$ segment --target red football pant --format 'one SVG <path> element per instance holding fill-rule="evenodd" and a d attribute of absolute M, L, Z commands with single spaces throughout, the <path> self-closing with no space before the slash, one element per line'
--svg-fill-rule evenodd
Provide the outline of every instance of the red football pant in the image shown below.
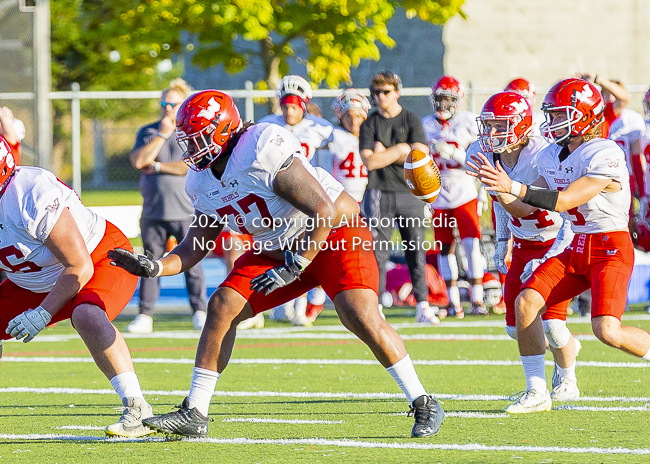
<path fill-rule="evenodd" d="M 78 294 L 53 316 L 51 324 L 70 318 L 74 309 L 81 304 L 92 304 L 103 309 L 111 322 L 123 310 L 134 294 L 139 278 L 118 267 L 110 265 L 110 261 L 107 257 L 107 252 L 112 249 L 118 247 L 133 251 L 129 241 L 117 227 L 107 221 L 105 235 L 91 255 L 94 266 L 94 274 L 88 283 L 82 288 Z M 36 293 L 18 286 L 6 278 L 0 285 L 0 339 L 8 339 L 12 338 L 4 332 L 10 320 L 27 310 L 37 308 L 49 293 Z"/>
<path fill-rule="evenodd" d="M 433 209 L 432 223 L 435 224 L 434 228 L 435 240 L 441 241 L 443 245 L 449 245 L 454 243 L 453 227 L 450 227 L 450 223 L 454 217 L 461 239 L 468 238 L 481 238 L 481 232 L 477 210 L 478 202 L 477 198 L 470 201 L 456 208 L 450 209 Z"/>
<path fill-rule="evenodd" d="M 620 319 L 626 307 L 628 285 L 632 273 L 634 261 L 634 250 L 629 232 L 625 231 L 590 234 L 576 234 L 571 245 L 559 255 L 548 260 L 540 266 L 524 286 L 535 290 L 541 294 L 549 307 L 578 295 L 591 287 L 592 300 L 591 318 L 607 315 Z"/>
<path fill-rule="evenodd" d="M 259 253 L 254 250 L 250 250 L 236 260 L 235 266 L 220 287 L 229 287 L 235 290 L 248 300 L 255 314 L 259 313 L 292 300 L 313 288 L 320 285 L 332 301 L 339 292 L 350 289 L 365 288 L 372 289 L 377 295 L 379 279 L 377 263 L 374 255 L 372 234 L 367 227 L 357 227 L 347 226 L 332 230 L 326 241 L 328 247 L 318 253 L 316 257 L 295 282 L 271 292 L 268 296 L 250 290 L 250 281 L 255 277 L 262 274 L 266 271 L 284 263 Z"/>

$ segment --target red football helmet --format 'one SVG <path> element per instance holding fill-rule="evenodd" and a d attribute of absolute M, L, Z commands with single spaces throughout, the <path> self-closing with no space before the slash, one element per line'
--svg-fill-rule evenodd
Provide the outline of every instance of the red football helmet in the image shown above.
<path fill-rule="evenodd" d="M 643 102 L 643 106 L 646 119 L 650 121 L 650 88 L 646 94 L 645 94 Z"/>
<path fill-rule="evenodd" d="M 197 172 L 205 169 L 220 156 L 225 149 L 230 138 L 235 133 L 242 127 L 242 121 L 238 110 L 232 98 L 225 93 L 215 90 L 206 90 L 195 94 L 189 97 L 182 103 L 176 116 L 177 140 L 184 150 L 183 161 L 191 168 Z"/>
<path fill-rule="evenodd" d="M 539 129 L 548 142 L 564 145 L 568 144 L 570 137 L 581 136 L 585 134 L 602 123 L 605 106 L 600 93 L 594 85 L 581 79 L 569 78 L 559 82 L 552 87 L 547 94 L 542 105 L 542 109 L 546 115 L 546 122 Z M 566 112 L 566 120 L 556 124 L 551 124 L 550 112 Z M 555 132 L 562 129 L 568 129 L 565 135 L 557 137 Z"/>
<path fill-rule="evenodd" d="M 514 92 L 503 92 L 494 95 L 487 100 L 477 120 L 479 132 L 479 142 L 482 149 L 487 152 L 500 153 L 524 140 L 530 134 L 532 127 L 532 110 L 526 98 Z"/>
<path fill-rule="evenodd" d="M 450 120 L 459 108 L 464 96 L 464 86 L 456 79 L 450 76 L 442 76 L 439 80 L 432 85 L 432 93 L 430 97 L 432 108 L 435 113 L 437 118 L 444 120 Z M 442 97 L 451 97 L 452 100 L 451 104 Z"/>
<path fill-rule="evenodd" d="M 531 82 L 526 79 L 522 78 L 516 78 L 509 82 L 503 91 L 508 92 L 513 92 L 523 96 L 529 103 L 531 107 L 534 106 L 535 102 L 536 95 L 535 86 Z"/>
<path fill-rule="evenodd" d="M 9 179 L 13 173 L 15 169 L 15 163 L 13 155 L 10 147 L 4 138 L 5 137 L 0 136 L 0 192 L 4 191 Z"/>

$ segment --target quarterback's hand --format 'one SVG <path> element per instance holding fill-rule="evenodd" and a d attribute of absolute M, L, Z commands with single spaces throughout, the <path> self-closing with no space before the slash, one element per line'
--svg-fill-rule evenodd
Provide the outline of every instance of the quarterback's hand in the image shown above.
<path fill-rule="evenodd" d="M 501 274 L 506 275 L 508 271 L 508 267 L 505 261 L 508 249 L 508 241 L 504 240 L 500 240 L 496 242 L 494 258 L 496 268 Z"/>
<path fill-rule="evenodd" d="M 25 311 L 11 320 L 8 324 L 6 331 L 6 333 L 19 340 L 22 339 L 24 343 L 31 341 L 37 334 L 45 328 L 52 318 L 49 312 L 48 312 L 40 306 L 36 308 Z"/>
<path fill-rule="evenodd" d="M 159 276 L 162 271 L 160 261 L 154 261 L 151 252 L 147 252 L 146 255 L 137 255 L 134 253 L 125 249 L 120 248 L 116 248 L 107 252 L 108 259 L 111 259 L 111 265 L 117 266 L 123 268 L 128 272 L 139 277 L 150 278 Z"/>
<path fill-rule="evenodd" d="M 297 264 L 291 251 L 287 250 L 285 253 L 285 264 L 272 268 L 252 279 L 250 287 L 253 291 L 263 293 L 266 295 L 281 287 L 288 285 L 297 279 L 303 271 L 301 267 Z"/>
<path fill-rule="evenodd" d="M 521 275 L 520 279 L 522 283 L 529 279 L 532 274 L 539 266 L 545 262 L 547 258 L 544 258 L 537 259 L 533 259 L 526 264 L 524 270 Z"/>

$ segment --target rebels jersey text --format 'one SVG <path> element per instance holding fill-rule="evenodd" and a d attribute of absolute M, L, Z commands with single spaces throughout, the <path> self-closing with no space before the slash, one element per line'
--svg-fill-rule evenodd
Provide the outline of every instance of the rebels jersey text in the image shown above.
<path fill-rule="evenodd" d="M 333 133 L 333 140 L 329 145 L 332 158 L 332 168 L 331 172 L 333 177 L 342 184 L 345 189 L 357 202 L 361 201 L 368 182 L 368 172 L 366 167 L 362 161 L 359 152 L 359 138 L 340 127 L 335 127 Z"/>
<path fill-rule="evenodd" d="M 278 125 L 267 123 L 260 123 L 251 127 L 243 134 L 233 151 L 220 180 L 216 178 L 210 169 L 197 172 L 192 170 L 188 171 L 185 188 L 196 210 L 208 215 L 221 219 L 227 217 L 228 226 L 236 232 L 252 235 L 254 241 L 259 243 L 267 250 L 280 249 L 282 245 L 295 239 L 309 226 L 306 215 L 273 191 L 273 182 L 281 167 L 292 157 L 303 165 L 325 191 L 330 199 L 334 202 L 344 190 L 342 185 L 323 169 L 313 167 L 302 154 L 300 143 L 291 133 Z"/>
<path fill-rule="evenodd" d="M 631 144 L 635 141 L 640 140 L 643 136 L 645 132 L 645 122 L 642 116 L 638 113 L 629 109 L 623 109 L 620 115 L 610 126 L 608 138 L 616 142 L 624 151 L 628 168 L 629 174 L 633 175 L 631 157 Z"/>
<path fill-rule="evenodd" d="M 84 240 L 88 253 L 92 252 L 103 238 L 106 227 L 105 220 L 84 206 L 75 192 L 56 178 L 52 173 L 40 168 L 23 166 L 17 168 L 14 176 L 0 200 L 0 269 L 4 270 L 11 281 L 21 287 L 37 293 L 50 292 L 64 268 L 57 258 L 44 244 L 64 209 L 68 208 Z"/>
<path fill-rule="evenodd" d="M 601 192 L 584 204 L 570 209 L 561 214 L 572 222 L 572 232 L 591 234 L 627 229 L 631 199 L 629 177 L 624 153 L 616 143 L 610 140 L 595 139 L 582 144 L 561 163 L 558 156 L 563 147 L 554 144 L 550 145 L 539 154 L 537 160 L 539 174 L 544 178 L 549 188 L 563 190 L 580 177 L 586 176 L 602 179 L 610 179 L 620 184 L 621 190 L 614 192 Z"/>
<path fill-rule="evenodd" d="M 556 238 L 563 221 L 562 216 L 556 212 L 538 209 L 528 216 L 520 218 L 511 217 L 508 226 L 514 236 L 523 240 L 544 242 Z M 537 156 L 549 145 L 542 137 L 529 137 L 529 142 L 521 151 L 517 163 L 511 168 L 502 163 L 505 170 L 513 181 L 517 181 L 523 184 L 530 185 L 538 179 L 539 175 L 537 168 Z M 467 149 L 467 159 L 470 160 L 470 156 L 481 151 L 479 143 L 475 142 Z M 494 165 L 494 153 L 484 153 L 487 159 Z M 497 237 L 502 236 L 497 233 Z"/>
<path fill-rule="evenodd" d="M 305 114 L 302 120 L 293 126 L 286 124 L 282 115 L 269 115 L 259 120 L 260 124 L 265 122 L 275 124 L 283 127 L 293 134 L 299 140 L 304 155 L 310 162 L 318 150 L 325 149 L 332 140 L 333 125 L 325 119 L 315 116 L 309 114 Z M 313 165 L 319 165 L 317 161 Z"/>
<path fill-rule="evenodd" d="M 431 154 L 441 173 L 441 190 L 435 204 L 436 209 L 452 209 L 460 206 L 478 197 L 478 191 L 477 186 L 473 178 L 465 174 L 465 153 L 470 144 L 477 140 L 478 132 L 475 114 L 467 111 L 460 111 L 449 120 L 442 123 L 433 115 L 425 117 L 422 122 Z M 435 145 L 437 141 L 442 141 L 456 148 L 452 157 L 437 153 Z"/>

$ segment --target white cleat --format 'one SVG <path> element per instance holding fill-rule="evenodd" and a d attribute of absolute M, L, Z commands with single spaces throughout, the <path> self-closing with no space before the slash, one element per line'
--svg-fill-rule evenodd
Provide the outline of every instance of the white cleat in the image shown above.
<path fill-rule="evenodd" d="M 106 435 L 130 438 L 135 438 L 148 435 L 155 433 L 154 430 L 142 424 L 142 419 L 146 419 L 152 417 L 153 415 L 151 406 L 142 398 L 131 397 L 122 399 L 125 407 L 119 421 L 106 427 L 105 430 Z"/>
<path fill-rule="evenodd" d="M 552 400 L 547 389 L 542 392 L 538 392 L 533 390 L 522 392 L 514 402 L 505 408 L 505 412 L 512 414 L 521 414 L 539 412 L 550 411 L 552 407 Z"/>
<path fill-rule="evenodd" d="M 550 395 L 551 399 L 555 401 L 565 401 L 574 400 L 580 397 L 580 393 L 577 384 L 577 380 L 564 377 L 554 388 Z"/>
<path fill-rule="evenodd" d="M 242 321 L 238 324 L 237 329 L 241 330 L 254 329 L 260 329 L 264 327 L 265 322 L 263 313 L 258 313 L 258 314 L 248 319 Z"/>
<path fill-rule="evenodd" d="M 435 307 L 428 307 L 424 309 L 418 309 L 416 312 L 416 323 L 426 323 L 434 325 L 440 325 L 440 319 L 436 316 L 436 312 L 437 308 Z"/>
<path fill-rule="evenodd" d="M 197 310 L 193 315 L 192 319 L 194 328 L 196 330 L 202 330 L 204 326 L 206 321 L 207 315 L 206 311 L 201 310 Z"/>
<path fill-rule="evenodd" d="M 127 325 L 125 330 L 130 333 L 139 334 L 149 334 L 153 332 L 153 319 L 151 316 L 144 314 L 138 314 L 135 318 L 131 323 Z"/>

